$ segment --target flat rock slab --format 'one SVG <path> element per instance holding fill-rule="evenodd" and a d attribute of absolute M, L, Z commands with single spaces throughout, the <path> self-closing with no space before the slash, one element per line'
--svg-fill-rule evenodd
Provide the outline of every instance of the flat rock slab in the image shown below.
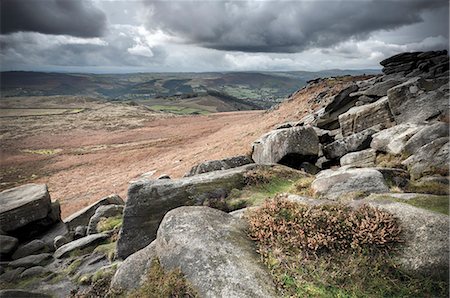
<path fill-rule="evenodd" d="M 359 167 L 373 167 L 375 166 L 376 156 L 376 150 L 372 149 L 368 149 L 360 151 L 349 153 L 343 156 L 340 160 L 340 162 L 341 166 L 350 165 L 350 166 Z"/>
<path fill-rule="evenodd" d="M 180 268 L 188 281 L 198 290 L 200 297 L 278 297 L 271 278 L 268 272 L 263 266 L 255 250 L 253 242 L 248 238 L 246 222 L 221 211 L 206 207 L 181 207 L 167 213 L 160 226 L 156 243 L 156 251 L 162 266 L 166 269 Z"/>
<path fill-rule="evenodd" d="M 52 261 L 53 258 L 51 254 L 47 253 L 41 253 L 43 254 L 32 255 L 21 258 L 13 261 L 8 264 L 10 267 L 17 268 L 21 267 L 26 268 L 28 268 L 38 266 L 44 266 L 48 264 Z"/>
<path fill-rule="evenodd" d="M 83 249 L 93 245 L 99 244 L 105 240 L 110 236 L 106 234 L 93 234 L 76 240 L 68 243 L 60 247 L 55 251 L 54 256 L 56 258 L 62 258 L 68 256 L 71 252 L 79 249 Z"/>
<path fill-rule="evenodd" d="M 425 126 L 423 125 L 412 123 L 403 123 L 398 125 L 397 125 L 381 131 L 377 133 L 372 136 L 371 148 L 375 149 L 379 151 L 396 155 L 403 153 L 406 145 L 410 138 L 411 138 L 419 131 Z"/>
<path fill-rule="evenodd" d="M 92 204 L 73 214 L 66 219 L 65 222 L 69 230 L 74 231 L 77 226 L 88 226 L 90 218 L 95 214 L 96 209 L 100 206 L 113 204 L 116 205 L 124 205 L 124 202 L 120 196 L 116 195 L 110 195 L 99 200 Z"/>
<path fill-rule="evenodd" d="M 37 239 L 23 245 L 19 246 L 12 256 L 13 260 L 22 258 L 29 255 L 38 254 L 39 252 L 43 252 L 46 248 L 46 244 L 42 241 Z"/>
<path fill-rule="evenodd" d="M 250 157 L 246 156 L 236 156 L 220 160 L 216 160 L 206 161 L 195 166 L 190 169 L 190 171 L 183 177 L 188 177 L 209 172 L 229 169 L 238 167 L 253 163 L 253 161 Z"/>
<path fill-rule="evenodd" d="M 382 193 L 390 191 L 382 174 L 377 170 L 369 168 L 354 168 L 342 167 L 337 170 L 327 170 L 320 172 L 312 183 L 311 187 L 315 195 L 319 197 L 333 200 L 337 200 L 342 196 L 349 193 L 355 193 L 359 192 L 364 193 Z"/>
<path fill-rule="evenodd" d="M 156 237 L 158 227 L 165 214 L 172 209 L 183 206 L 190 205 L 202 205 L 205 200 L 211 198 L 223 198 L 233 189 L 240 189 L 245 185 L 244 174 L 250 170 L 260 167 L 265 167 L 252 164 L 227 170 L 211 172 L 183 178 L 175 180 L 163 180 L 143 181 L 132 184 L 128 191 L 128 198 L 124 212 L 123 224 L 117 246 L 117 253 L 120 258 L 125 258 L 150 244 Z"/>
<path fill-rule="evenodd" d="M 46 218 L 51 210 L 51 202 L 49 193 L 46 185 L 42 184 L 28 184 L 17 187 L 0 192 L 0 223 L 1 229 L 5 232 L 9 232 L 25 226 L 34 221 Z"/>

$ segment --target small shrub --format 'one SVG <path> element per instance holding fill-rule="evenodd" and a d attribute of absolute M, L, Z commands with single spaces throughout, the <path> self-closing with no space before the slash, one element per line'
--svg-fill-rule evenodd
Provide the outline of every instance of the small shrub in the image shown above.
<path fill-rule="evenodd" d="M 153 259 L 149 268 L 146 281 L 142 287 L 129 295 L 130 298 L 142 298 L 146 297 L 163 298 L 176 298 L 181 297 L 185 298 L 194 297 L 198 297 L 197 293 L 188 283 L 179 269 L 165 272 L 161 266 L 158 259 Z"/>
<path fill-rule="evenodd" d="M 406 169 L 406 166 L 401 163 L 408 157 L 405 155 L 395 155 L 387 153 L 381 153 L 376 156 L 376 159 L 375 164 L 380 167 Z"/>
<path fill-rule="evenodd" d="M 313 196 L 313 192 L 311 188 L 311 185 L 315 178 L 313 177 L 303 177 L 305 178 L 301 178 L 294 183 L 292 188 L 291 191 L 292 193 L 300 195 L 309 196 Z"/>

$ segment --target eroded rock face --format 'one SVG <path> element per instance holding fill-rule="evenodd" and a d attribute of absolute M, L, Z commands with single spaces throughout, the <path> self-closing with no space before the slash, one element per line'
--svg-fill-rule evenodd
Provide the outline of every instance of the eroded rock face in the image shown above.
<path fill-rule="evenodd" d="M 311 187 L 315 195 L 321 198 L 325 198 L 333 200 L 338 200 L 342 196 L 349 193 L 354 193 L 358 192 L 363 193 L 379 193 L 388 192 L 389 188 L 384 179 L 383 175 L 378 170 L 367 168 L 354 168 L 342 167 L 337 170 L 327 170 L 320 172 L 312 183 Z"/>
<path fill-rule="evenodd" d="M 183 206 L 190 205 L 202 205 L 206 199 L 216 199 L 225 198 L 233 188 L 240 189 L 245 185 L 244 177 L 244 173 L 258 166 L 254 164 L 249 164 L 244 166 L 232 169 L 212 172 L 174 180 L 158 180 L 137 182 L 131 185 L 128 191 L 128 198 L 124 212 L 123 223 L 117 247 L 118 257 L 124 258 L 150 244 L 156 237 L 156 233 L 159 225 L 165 214 L 172 209 Z"/>
<path fill-rule="evenodd" d="M 2 230 L 7 233 L 13 235 L 17 230 L 25 227 L 40 220 L 49 225 L 55 221 L 54 218 L 47 219 L 51 216 L 52 207 L 49 193 L 46 185 L 42 184 L 28 184 L 0 192 L 0 225 Z M 33 227 L 29 226 L 26 229 L 33 229 Z"/>
<path fill-rule="evenodd" d="M 73 214 L 66 219 L 65 222 L 69 230 L 73 231 L 78 226 L 87 226 L 91 217 L 92 217 L 99 206 L 115 204 L 113 205 L 124 205 L 124 202 L 120 196 L 116 195 L 112 195 L 107 197 L 103 198 L 96 202 Z"/>
<path fill-rule="evenodd" d="M 340 162 L 341 166 L 345 166 L 347 165 L 357 167 L 373 167 L 375 166 L 376 154 L 376 150 L 372 149 L 368 149 L 360 151 L 349 153 L 343 156 L 340 160 Z"/>
<path fill-rule="evenodd" d="M 403 268 L 409 272 L 422 274 L 428 276 L 433 276 L 444 280 L 448 280 L 449 266 L 449 217 L 445 215 L 414 207 L 410 205 L 396 202 L 378 201 L 369 204 L 392 214 L 398 218 L 402 227 L 404 240 L 403 247 L 399 252 L 398 259 Z"/>
<path fill-rule="evenodd" d="M 429 80 L 424 79 L 420 77 L 416 77 L 402 84 L 390 89 L 388 92 L 388 100 L 390 109 L 396 122 L 397 123 L 426 121 L 448 116 L 448 112 L 449 104 L 448 105 L 449 89 L 448 78 Z"/>
<path fill-rule="evenodd" d="M 8 255 L 14 251 L 18 244 L 18 239 L 10 236 L 4 235 L 0 235 L 0 256 Z"/>
<path fill-rule="evenodd" d="M 444 176 L 448 176 L 449 172 L 448 166 L 449 156 L 449 137 L 443 137 L 435 140 L 423 146 L 413 155 L 401 163 L 407 166 L 413 180 L 415 180 L 420 178 L 424 176 L 437 174 Z"/>
<path fill-rule="evenodd" d="M 207 161 L 197 165 L 191 168 L 189 172 L 184 176 L 187 177 L 209 172 L 229 169 L 234 168 L 253 163 L 253 161 L 250 157 L 246 156 L 235 156 L 237 157 L 225 158 L 227 159 Z"/>
<path fill-rule="evenodd" d="M 373 96 L 378 97 L 383 97 L 387 95 L 387 91 L 391 88 L 402 83 L 403 83 L 403 81 L 397 78 L 391 78 L 384 81 L 377 83 L 370 87 L 362 93 L 366 96 L 373 97 Z"/>
<path fill-rule="evenodd" d="M 259 164 L 271 164 L 278 163 L 290 166 L 295 163 L 299 164 L 303 161 L 308 161 L 312 158 L 317 158 L 319 150 L 319 139 L 312 127 L 292 127 L 294 128 L 281 129 L 272 131 L 264 135 L 257 141 L 253 143 L 253 148 L 252 159 Z"/>
<path fill-rule="evenodd" d="M 379 151 L 396 155 L 403 153 L 406 145 L 409 140 L 413 136 L 425 126 L 413 123 L 403 123 L 381 131 L 377 133 L 372 136 L 371 148 L 375 149 Z"/>
<path fill-rule="evenodd" d="M 384 97 L 379 100 L 373 103 L 351 108 L 349 111 L 339 116 L 339 121 L 343 136 L 345 137 L 372 127 L 378 125 L 387 128 L 395 125 L 394 118 L 389 107 L 388 98 Z"/>
<path fill-rule="evenodd" d="M 17 259 L 30 255 L 37 254 L 41 252 L 45 252 L 46 248 L 47 250 L 46 244 L 42 241 L 37 239 L 23 245 L 19 246 L 12 256 L 12 259 Z"/>
<path fill-rule="evenodd" d="M 251 241 L 246 234 L 246 223 L 224 212 L 206 207 L 181 207 L 167 213 L 159 228 L 156 249 L 162 266 L 169 269 L 180 268 L 187 279 L 199 292 L 201 297 L 276 297 L 277 294 L 271 278 L 262 265 Z"/>
<path fill-rule="evenodd" d="M 408 140 L 404 147 L 405 154 L 411 155 L 415 153 L 423 146 L 439 138 L 444 137 L 449 137 L 449 128 L 448 123 L 438 122 L 433 124 L 428 125 L 423 128 Z"/>

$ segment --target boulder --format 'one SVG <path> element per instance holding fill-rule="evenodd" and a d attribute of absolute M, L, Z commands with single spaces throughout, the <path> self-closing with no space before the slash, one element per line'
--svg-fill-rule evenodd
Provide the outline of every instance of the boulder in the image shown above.
<path fill-rule="evenodd" d="M 315 196 L 332 200 L 339 200 L 341 196 L 351 193 L 381 193 L 390 191 L 386 183 L 382 174 L 377 170 L 369 168 L 357 168 L 341 167 L 340 169 L 334 170 L 326 170 L 319 173 L 311 185 L 313 191 Z"/>
<path fill-rule="evenodd" d="M 449 158 L 449 137 L 443 137 L 435 140 L 426 145 L 422 146 L 416 153 L 408 158 L 401 163 L 407 166 L 410 173 L 412 179 L 416 180 L 422 177 L 436 174 L 444 176 L 448 176 L 449 174 L 448 164 Z"/>
<path fill-rule="evenodd" d="M 319 151 L 319 139 L 312 127 L 292 127 L 294 128 L 281 129 L 272 131 L 264 135 L 257 141 L 253 143 L 253 148 L 252 159 L 259 164 L 269 164 L 278 163 L 294 167 L 304 161 L 309 161 L 312 159 L 316 159 Z"/>
<path fill-rule="evenodd" d="M 54 238 L 54 248 L 57 249 L 65 244 L 66 244 L 71 241 L 65 236 L 59 235 Z"/>
<path fill-rule="evenodd" d="M 54 239 L 58 236 L 66 236 L 68 237 L 69 232 L 67 227 L 66 224 L 61 221 L 60 221 L 53 225 L 47 230 L 42 234 L 36 237 L 38 239 L 43 241 L 47 246 L 47 247 L 52 248 L 54 243 Z"/>
<path fill-rule="evenodd" d="M 224 212 L 206 207 L 182 207 L 168 212 L 161 223 L 156 244 L 156 249 L 161 265 L 166 269 L 172 269 L 179 268 L 186 278 L 198 291 L 201 297 L 274 297 L 278 296 L 271 278 L 268 272 L 263 266 L 255 250 L 253 242 L 248 238 L 246 222 L 238 219 Z"/>
<path fill-rule="evenodd" d="M 381 131 L 373 135 L 372 136 L 372 141 L 370 147 L 378 151 L 379 151 L 396 155 L 403 153 L 405 149 L 406 144 L 409 140 L 412 137 L 419 131 L 423 128 L 423 125 L 412 123 L 403 123 L 398 125 L 397 125 Z"/>
<path fill-rule="evenodd" d="M 16 248 L 18 244 L 18 240 L 17 238 L 5 235 L 0 235 L 0 256 L 8 255 L 12 253 Z"/>
<path fill-rule="evenodd" d="M 11 235 L 20 234 L 19 229 L 38 230 L 41 228 L 39 221 L 43 221 L 42 224 L 48 223 L 47 225 L 54 223 L 54 221 L 46 220 L 51 214 L 52 209 L 50 197 L 46 184 L 28 184 L 25 185 L 6 190 L 0 193 L 0 225 L 3 231 Z"/>
<path fill-rule="evenodd" d="M 403 268 L 409 272 L 442 279 L 448 282 L 449 266 L 449 218 L 448 216 L 412 206 L 407 204 L 385 200 L 368 203 L 371 205 L 382 210 L 389 212 L 399 219 L 403 230 L 403 234 L 404 244 L 397 257 L 399 262 Z"/>
<path fill-rule="evenodd" d="M 202 205 L 207 199 L 216 198 L 225 198 L 232 189 L 241 189 L 245 184 L 245 179 L 244 174 L 250 170 L 260 167 L 265 167 L 251 164 L 240 167 L 221 171 L 216 171 L 183 178 L 175 180 L 156 180 L 136 182 L 129 187 L 128 194 L 128 199 L 124 211 L 123 224 L 119 236 L 117 247 L 117 255 L 121 258 L 126 258 L 131 254 L 147 246 L 156 238 L 156 234 L 159 224 L 166 213 L 172 209 L 187 205 Z"/>
<path fill-rule="evenodd" d="M 326 105 L 323 111 L 319 113 L 319 116 L 317 120 L 316 126 L 320 128 L 330 130 L 334 129 L 339 128 L 338 116 L 343 113 L 344 113 L 354 106 L 358 98 L 350 95 L 358 90 L 358 85 L 354 84 L 342 89 L 338 94 L 334 96 L 329 100 L 329 104 Z"/>
<path fill-rule="evenodd" d="M 27 268 L 21 267 L 17 268 L 15 268 L 7 271 L 0 275 L 0 281 L 9 283 L 17 281 L 20 276 L 20 274 Z"/>
<path fill-rule="evenodd" d="M 47 248 L 46 244 L 42 241 L 37 239 L 27 243 L 20 246 L 19 246 L 12 256 L 13 261 L 14 260 L 19 259 L 29 255 L 40 254 L 38 253 L 46 252 Z"/>
<path fill-rule="evenodd" d="M 136 289 L 144 283 L 147 275 L 147 270 L 150 268 L 152 259 L 157 257 L 155 247 L 157 242 L 153 241 L 153 242 L 144 248 L 134 253 L 128 257 L 122 263 L 119 267 L 114 276 L 111 282 L 110 288 L 115 291 L 126 293 Z"/>
<path fill-rule="evenodd" d="M 35 255 L 30 255 L 13 261 L 8 264 L 8 266 L 15 268 L 23 267 L 24 268 L 28 268 L 38 266 L 44 266 L 50 263 L 53 259 L 52 255 L 48 253 L 43 253 Z"/>
<path fill-rule="evenodd" d="M 190 169 L 190 171 L 183 177 L 189 177 L 191 176 L 209 172 L 229 169 L 234 168 L 253 163 L 253 161 L 250 157 L 246 156 L 234 156 L 236 157 L 225 158 L 227 159 L 218 160 L 206 161 L 195 166 Z"/>
<path fill-rule="evenodd" d="M 94 245 L 97 245 L 103 242 L 108 238 L 110 237 L 108 236 L 110 235 L 98 233 L 100 234 L 95 234 L 86 236 L 84 237 L 68 243 L 60 247 L 55 251 L 54 256 L 56 258 L 62 258 L 66 257 L 72 252 L 76 250 L 81 250 Z"/>
<path fill-rule="evenodd" d="M 339 121 L 342 133 L 344 137 L 345 137 L 372 127 L 378 125 L 384 128 L 387 128 L 395 125 L 394 118 L 389 107 L 388 101 L 388 97 L 384 97 L 379 100 L 373 103 L 355 107 L 352 108 L 345 113 L 339 116 Z"/>
<path fill-rule="evenodd" d="M 103 217 L 104 218 L 108 218 L 118 216 L 123 214 L 124 206 L 120 205 L 105 205 L 107 206 L 102 206 L 98 207 L 95 213 L 91 218 L 87 229 L 87 233 L 88 235 L 97 233 L 97 225 Z"/>
<path fill-rule="evenodd" d="M 341 166 L 350 165 L 348 166 L 361 167 L 373 167 L 375 166 L 376 154 L 376 150 L 372 149 L 368 149 L 360 151 L 349 153 L 343 156 L 340 160 L 340 161 Z"/>
<path fill-rule="evenodd" d="M 0 290 L 0 297 L 3 298 L 51 298 L 52 296 L 47 294 L 23 290 L 15 289 L 7 289 L 5 290 Z"/>
<path fill-rule="evenodd" d="M 124 202 L 120 196 L 116 195 L 111 195 L 106 197 L 105 197 L 75 213 L 68 217 L 65 221 L 70 231 L 74 231 L 77 226 L 87 226 L 91 217 L 93 216 L 96 210 L 99 206 L 115 204 L 116 205 L 124 205 Z"/>
<path fill-rule="evenodd" d="M 437 80 L 428 80 L 418 77 L 411 79 L 404 83 L 392 88 L 388 92 L 388 103 L 396 123 L 429 121 L 446 115 L 448 116 L 448 103 L 449 91 L 448 78 Z"/>
<path fill-rule="evenodd" d="M 85 236 L 86 236 L 87 230 L 87 226 L 77 226 L 74 231 L 73 236 L 74 239 L 79 239 Z"/>
<path fill-rule="evenodd" d="M 416 153 L 421 147 L 439 138 L 444 137 L 449 137 L 449 128 L 448 123 L 440 122 L 435 123 L 424 127 L 407 141 L 404 147 L 404 152 L 409 155 Z"/>
<path fill-rule="evenodd" d="M 324 155 L 327 159 L 334 159 L 339 158 L 347 154 L 347 153 L 359 151 L 369 148 L 370 144 L 372 140 L 372 135 L 379 131 L 379 127 L 373 127 L 338 140 L 330 144 L 323 147 L 323 151 Z"/>
<path fill-rule="evenodd" d="M 20 274 L 20 278 L 23 279 L 32 277 L 37 276 L 41 276 L 45 274 L 50 274 L 51 272 L 50 270 L 44 267 L 40 266 L 34 266 L 36 267 L 32 267 L 25 270 Z"/>
<path fill-rule="evenodd" d="M 364 96 L 369 96 L 383 97 L 387 95 L 387 91 L 391 88 L 404 82 L 404 81 L 397 78 L 391 78 L 384 81 L 375 84 L 363 92 Z"/>

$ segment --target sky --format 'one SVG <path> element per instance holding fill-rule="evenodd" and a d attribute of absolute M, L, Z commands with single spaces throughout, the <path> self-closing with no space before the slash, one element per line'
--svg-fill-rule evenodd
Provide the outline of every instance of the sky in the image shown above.
<path fill-rule="evenodd" d="M 380 68 L 379 61 L 400 52 L 440 50 L 449 48 L 449 0 L 328 0 L 270 1 L 258 0 L 227 1 L 221 0 L 198 1 L 102 0 L 0 0 L 0 67 L 2 71 L 17 70 L 110 73 L 143 72 L 265 71 L 314 71 L 328 69 L 369 69 Z"/>

